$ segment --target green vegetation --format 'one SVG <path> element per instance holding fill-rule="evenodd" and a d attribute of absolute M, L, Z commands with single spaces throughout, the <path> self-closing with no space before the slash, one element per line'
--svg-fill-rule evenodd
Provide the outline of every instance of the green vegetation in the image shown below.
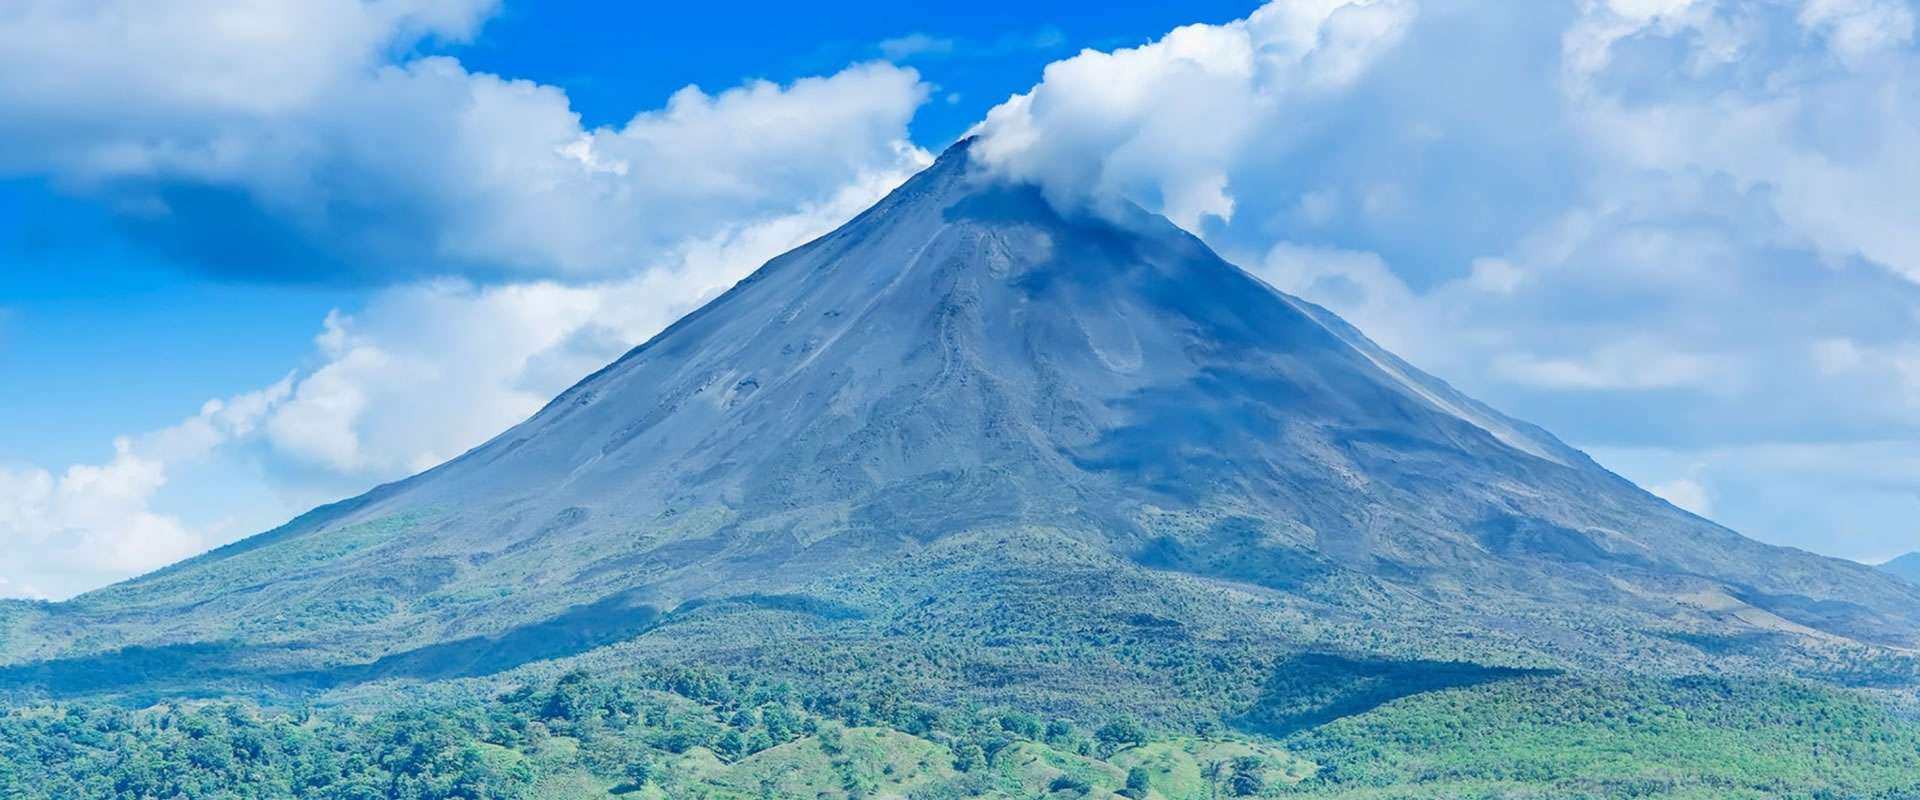
<path fill-rule="evenodd" d="M 757 800 L 761 798 L 1106 798 L 1206 800 L 1235 797 L 1434 798 L 1900 798 L 1920 796 L 1920 729 L 1859 696 L 1806 683 L 1689 679 L 1665 681 L 1537 677 L 1417 693 L 1276 740 L 1242 734 L 1154 730 L 1128 717 L 1088 724 L 1015 710 L 935 708 L 885 693 L 861 697 L 814 691 L 750 676 L 679 669 L 602 679 L 580 671 L 499 693 L 411 700 L 378 714 L 261 708 L 233 703 L 168 704 L 139 709 L 93 704 L 49 704 L 15 708 L 0 716 L 0 797 L 16 800 L 47 798 L 401 798 L 406 800 L 540 798 Z"/>
<path fill-rule="evenodd" d="M 1664 798 L 1920 798 L 1920 728 L 1863 697 L 1806 683 L 1699 678 L 1659 681 L 1562 677 L 1435 692 L 1408 698 L 1359 716 L 1338 720 L 1288 739 L 1289 748 L 1321 765 L 1308 787 L 1341 797 Z"/>
<path fill-rule="evenodd" d="M 1342 606 L 1283 606 L 1235 589 L 1085 556 L 1063 540 L 986 536 L 790 593 L 751 593 L 683 602 L 660 614 L 620 594 L 573 607 L 545 621 L 313 670 L 310 657 L 368 647 L 345 635 L 309 652 L 253 640 L 131 648 L 57 663 L 0 666 L 0 800 L 88 798 L 710 798 L 1055 798 L 1222 800 L 1226 798 L 1727 798 L 1903 798 L 1920 796 L 1920 727 L 1887 709 L 1914 662 L 1891 654 L 1834 650 L 1829 661 L 1792 660 L 1790 650 L 1756 649 L 1830 681 L 1791 681 L 1756 669 L 1717 679 L 1680 678 L 1703 648 L 1760 648 L 1764 643 L 1664 636 L 1630 652 L 1664 678 L 1534 658 L 1501 639 L 1418 616 L 1418 605 L 1341 585 Z M 404 607 L 367 629 L 388 630 L 419 612 Z M 330 615 L 379 611 L 335 604 Z M 67 624 L 51 613 L 34 625 Z"/>

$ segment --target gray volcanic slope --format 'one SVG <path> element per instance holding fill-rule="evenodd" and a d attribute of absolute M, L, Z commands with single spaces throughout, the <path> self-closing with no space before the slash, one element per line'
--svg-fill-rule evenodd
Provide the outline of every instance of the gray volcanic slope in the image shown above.
<path fill-rule="evenodd" d="M 880 203 L 836 231 L 772 261 L 728 292 L 564 393 L 531 418 L 450 463 L 196 559 L 65 603 L 0 612 L 0 656 L 16 665 L 137 645 L 267 643 L 284 665 L 361 663 L 468 636 L 510 637 L 587 608 L 622 608 L 642 617 L 731 596 L 851 604 L 850 617 L 894 613 L 922 593 L 1018 604 L 1017 591 L 1082 593 L 1095 607 L 1128 585 L 1155 612 L 1194 624 L 1226 608 L 1226 596 L 1379 631 L 1463 625 L 1548 657 L 1613 658 L 1595 626 L 1651 626 L 1678 636 L 1769 637 L 1812 647 L 1912 646 L 1920 636 L 1920 590 L 1863 566 L 1754 542 L 1658 500 L 1535 427 L 1503 416 L 1388 354 L 1327 311 L 1265 286 L 1162 218 L 1139 211 L 1120 221 L 1057 212 L 1034 189 L 981 178 L 961 143 Z M 1092 563 L 1105 578 L 1047 586 L 1007 577 L 1027 563 L 1066 576 Z"/>

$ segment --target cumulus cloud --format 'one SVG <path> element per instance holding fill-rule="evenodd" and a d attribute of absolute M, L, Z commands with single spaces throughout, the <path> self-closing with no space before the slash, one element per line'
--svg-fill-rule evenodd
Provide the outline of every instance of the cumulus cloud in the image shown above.
<path fill-rule="evenodd" d="M 1184 226 L 1196 230 L 1206 217 L 1230 219 L 1236 209 L 1228 177 L 1252 145 L 1269 152 L 1286 144 L 1285 127 L 1307 124 L 1299 116 L 1314 100 L 1348 87 L 1380 53 L 1394 45 L 1415 13 L 1411 0 L 1315 0 L 1267 4 L 1245 19 L 1222 25 L 1189 25 L 1153 43 L 1110 53 L 1090 50 L 1047 66 L 1041 84 L 991 110 L 976 131 L 981 138 L 973 151 L 997 174 L 1041 184 L 1055 203 L 1076 205 L 1139 197 Z"/>
<path fill-rule="evenodd" d="M 1825 37 L 1834 53 L 1849 64 L 1858 65 L 1882 51 L 1908 43 L 1914 33 L 1914 13 L 1903 0 L 1808 0 L 1800 10 L 1797 20 L 1803 28 Z"/>
<path fill-rule="evenodd" d="M 1584 0 L 1581 16 L 1563 35 L 1564 67 L 1576 86 L 1607 67 L 1613 59 L 1615 45 L 1648 31 L 1664 37 L 1690 36 L 1695 46 L 1687 62 L 1688 69 L 1696 73 L 1732 59 L 1740 50 L 1736 31 L 1716 16 L 1714 0 Z"/>
<path fill-rule="evenodd" d="M 1911 550 L 1920 424 L 1920 241 L 1913 238 L 1920 131 L 1910 5 L 1892 0 L 1572 0 L 1548 3 L 1297 0 L 1268 4 L 1240 22 L 1184 27 L 1147 46 L 1066 58 L 980 123 L 977 150 L 1001 176 L 1041 182 L 1059 204 L 1135 202 L 1166 213 L 1275 286 L 1327 305 L 1391 348 L 1500 407 L 1544 424 L 1677 503 L 1772 541 L 1864 558 Z M 59 503 L 69 475 L 25 467 L 0 475 L 0 528 L 14 541 L 67 542 L 139 529 L 164 546 L 170 522 L 209 545 L 208 528 L 148 504 L 202 443 L 259 449 L 275 467 L 338 480 L 339 493 L 430 465 L 484 439 L 775 254 L 848 217 L 927 158 L 905 142 L 905 123 L 928 89 L 911 70 L 871 64 L 785 85 L 757 83 L 717 93 L 691 88 L 620 126 L 584 130 L 557 88 L 473 73 L 447 58 L 389 58 L 430 41 L 471 35 L 488 3 L 312 3 L 298 7 L 319 38 L 309 53 L 282 53 L 256 15 L 282 7 L 196 1 L 200 19 L 252 20 L 213 40 L 177 76 L 258 58 L 273 87 L 216 75 L 200 82 L 71 61 L 119 56 L 35 51 L 73 77 L 75 103 L 63 104 L 17 48 L 0 48 L 0 102 L 30 112 L 0 116 L 1 150 L 0 171 L 50 174 L 117 205 L 138 229 L 217 268 L 314 274 L 352 261 L 394 287 L 320 325 L 316 359 L 239 425 L 138 438 L 73 481 L 132 523 L 106 524 Z M 119 572 L 85 564 L 0 573 L 0 592 L 54 594 Z M 102 9 L 163 12 L 104 0 L 87 5 L 32 3 L 44 32 Z M 932 57 L 936 43 L 900 41 L 898 57 Z M 131 31 L 125 50 L 153 49 Z"/>
<path fill-rule="evenodd" d="M 154 496 L 168 483 L 168 467 L 193 463 L 233 440 L 252 434 L 270 411 L 290 394 L 291 377 L 258 391 L 206 403 L 199 413 L 176 425 L 139 437 L 121 437 L 113 443 L 113 457 L 102 464 L 75 464 L 57 475 L 39 467 L 0 468 L 0 543 L 10 555 L 0 571 L 0 596 L 59 597 L 115 579 L 144 572 L 202 551 L 209 545 L 199 533 L 176 518 L 151 509 Z"/>
<path fill-rule="evenodd" d="M 1501 377 L 1517 383 L 1555 389 L 1611 390 L 1616 389 L 1651 389 L 1711 385 L 1724 378 L 1712 357 L 1683 351 L 1672 345 L 1640 340 L 1601 344 L 1590 352 L 1576 357 L 1541 357 L 1525 354 L 1510 354 L 1495 362 L 1494 368 Z"/>
<path fill-rule="evenodd" d="M 0 469 L 0 595 L 59 597 L 155 567 L 284 519 L 286 501 L 232 515 L 217 507 L 168 513 L 168 490 L 182 473 L 239 465 L 284 498 L 336 497 L 431 466 L 481 442 L 776 255 L 843 222 L 931 160 L 908 141 L 906 125 L 930 89 L 913 70 L 875 62 L 781 84 L 759 80 L 713 93 L 690 86 L 617 126 L 585 129 L 560 88 L 469 71 L 455 59 L 411 53 L 471 36 L 496 7 L 494 0 L 362 0 L 26 3 L 0 10 L 0 175 L 41 175 L 115 208 L 133 231 L 207 269 L 246 279 L 344 280 L 383 284 L 363 305 L 318 320 L 314 363 L 261 391 L 212 402 L 177 426 L 117 441 L 111 459 L 56 471 L 29 465 Z"/>
<path fill-rule="evenodd" d="M 1920 414 L 1920 338 L 1897 339 L 1877 344 L 1862 344 L 1845 336 L 1816 340 L 1810 348 L 1815 373 L 1830 383 L 1868 388 L 1860 402 L 1879 405 L 1883 415 Z"/>
<path fill-rule="evenodd" d="M 783 213 L 799 202 L 824 202 L 873 163 L 898 164 L 904 127 L 929 90 L 912 70 L 876 62 L 783 86 L 761 81 L 711 94 L 692 86 L 618 126 L 586 130 L 559 88 L 469 71 L 453 58 L 430 56 L 392 62 L 388 56 L 436 40 L 468 37 L 493 8 L 492 0 L 332 0 L 256 3 L 215 0 L 159 4 L 125 0 L 65 4 L 35 0 L 0 13 L 0 173 L 51 175 L 73 190 L 112 202 L 130 228 L 201 267 L 241 277 L 385 282 L 456 273 L 482 278 L 592 279 L 642 268 L 688 237 L 714 235 L 731 221 Z"/>
<path fill-rule="evenodd" d="M 4 126 L 10 136 L 31 136 L 52 152 L 30 153 L 7 150 L 7 162 L 55 160 L 83 173 L 136 167 L 167 150 L 213 145 L 232 124 L 308 109 L 385 62 L 387 53 L 430 39 L 457 41 L 470 38 L 498 0 L 186 0 L 177 2 L 16 0 L 0 10 L 0 93 L 10 110 Z M 130 134 L 133 125 L 160 134 L 143 140 Z"/>
<path fill-rule="evenodd" d="M 1647 486 L 1648 490 L 1676 506 L 1699 516 L 1706 517 L 1712 515 L 1712 505 L 1710 493 L 1703 483 L 1693 478 L 1678 478 L 1672 480 Z"/>
<path fill-rule="evenodd" d="M 1726 178 L 1739 190 L 1755 192 L 1795 240 L 1835 259 L 1861 257 L 1920 282 L 1920 234 L 1911 223 L 1916 205 L 1908 188 L 1920 179 L 1920 160 L 1911 144 L 1920 140 L 1920 115 L 1909 88 L 1920 70 L 1912 50 L 1913 12 L 1904 0 L 1805 0 L 1797 9 L 1779 12 L 1693 0 L 1680 11 L 1624 18 L 1608 7 L 1592 7 L 1579 24 L 1592 27 L 1596 18 L 1612 17 L 1611 34 L 1589 45 L 1569 86 L 1581 101 L 1576 111 L 1594 147 L 1623 166 L 1651 172 L 1709 174 Z M 1623 77 L 1644 71 L 1676 52 L 1696 63 L 1707 62 L 1664 90 L 1647 92 L 1640 82 Z M 1622 52 L 1621 41 L 1630 37 L 1666 44 L 1668 52 Z M 1745 56 L 1741 63 L 1713 55 L 1720 50 Z"/>
<path fill-rule="evenodd" d="M 1906 477 L 1888 455 L 1920 443 L 1915 325 L 1920 323 L 1920 207 L 1920 115 L 1912 3 L 1901 0 L 1583 0 L 1521 4 L 1432 0 L 1418 3 L 1271 3 L 1239 23 L 1184 28 L 1142 48 L 1083 54 L 1050 67 L 1040 85 L 995 109 L 977 131 L 998 173 L 1045 182 L 1058 200 L 1131 201 L 1166 213 L 1275 286 L 1325 304 L 1412 361 L 1579 444 L 1613 454 L 1663 447 L 1670 461 L 1629 475 L 1771 538 L 1844 555 L 1874 556 L 1888 539 L 1866 531 L 1865 508 L 1892 530 L 1920 480 L 1842 514 L 1822 494 L 1773 485 L 1786 468 L 1731 477 L 1729 461 L 1770 446 L 1784 453 L 1850 452 Z M 1806 524 L 1773 524 L 1738 509 L 1751 507 Z M 1855 496 L 1825 481 L 1826 497 Z"/>
<path fill-rule="evenodd" d="M 1685 493 L 1664 493 L 1692 481 L 1708 491 L 1706 499 L 1714 520 L 1761 540 L 1823 552 L 1844 554 L 1870 564 L 1920 548 L 1920 491 L 1920 449 L 1908 441 L 1809 442 L 1745 444 L 1703 449 L 1637 448 L 1596 448 L 1592 455 L 1688 510 Z"/>
<path fill-rule="evenodd" d="M 388 289 L 359 313 L 330 315 L 316 341 L 324 363 L 300 379 L 289 397 L 263 422 L 267 441 L 278 454 L 331 473 L 387 480 L 431 467 L 466 450 L 530 414 L 581 377 L 602 366 L 742 278 L 765 261 L 832 229 L 865 208 L 909 175 L 908 168 L 874 172 L 843 188 L 830 201 L 680 244 L 673 265 L 612 281 L 577 285 L 543 282 L 478 285 L 462 280 L 442 280 Z M 930 156 L 919 152 L 914 163 L 925 165 Z"/>
<path fill-rule="evenodd" d="M 0 544 L 19 557 L 0 565 L 0 596 L 63 597 L 172 562 L 279 522 L 302 506 L 276 502 L 236 521 L 214 507 L 192 520 L 155 510 L 170 473 L 221 453 L 243 451 L 264 460 L 278 491 L 301 503 L 348 494 L 437 465 L 527 417 L 552 397 L 738 281 L 768 259 L 832 229 L 873 203 L 932 157 L 911 149 L 861 175 L 823 203 L 800 205 L 789 213 L 738 222 L 718 233 L 678 243 L 668 261 L 621 278 L 580 284 L 540 281 L 482 284 L 446 277 L 378 291 L 363 309 L 328 314 L 315 338 L 317 364 L 258 391 L 207 403 L 198 414 L 170 428 L 116 442 L 114 458 L 105 464 L 72 466 L 60 477 L 38 468 L 0 469 Z"/>
<path fill-rule="evenodd" d="M 1414 292 L 1377 253 L 1281 241 L 1256 258 L 1239 258 L 1239 262 L 1255 275 L 1281 291 L 1338 308 L 1344 318 L 1403 356 L 1416 358 L 1422 355 L 1416 344 L 1422 339 L 1421 330 L 1438 322 L 1430 314 L 1433 308 L 1422 304 Z"/>

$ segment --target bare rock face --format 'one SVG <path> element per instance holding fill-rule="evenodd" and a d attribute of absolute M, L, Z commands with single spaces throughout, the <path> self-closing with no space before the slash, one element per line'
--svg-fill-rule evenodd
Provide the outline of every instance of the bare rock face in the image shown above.
<path fill-rule="evenodd" d="M 1659 628 L 1661 635 L 1760 636 L 1828 648 L 1920 645 L 1920 589 L 1856 564 L 1759 544 L 1660 501 L 1534 426 L 1504 416 L 1401 361 L 1325 310 L 1267 287 L 1164 219 L 1136 209 L 1121 219 L 1058 210 L 1031 187 L 994 182 L 971 168 L 966 142 L 844 227 L 770 262 L 730 291 L 564 393 L 531 418 L 450 463 L 177 566 L 61 604 L 0 615 L 0 656 L 17 665 L 135 645 L 275 644 L 288 664 L 361 665 L 475 637 L 498 643 L 589 609 L 630 609 L 583 647 L 639 634 L 672 637 L 657 615 L 733 597 L 846 610 L 845 618 L 897 619 L 918 596 L 1007 598 L 1012 591 L 1080 593 L 1092 608 L 1124 590 L 1157 617 L 1185 624 L 1268 612 L 1351 619 L 1342 608 L 1409 642 L 1430 625 L 1472 631 L 1548 657 L 1605 662 L 1612 640 L 1594 629 Z M 1023 584 L 1006 571 L 1023 563 L 1035 574 L 1112 574 L 1114 580 Z"/>

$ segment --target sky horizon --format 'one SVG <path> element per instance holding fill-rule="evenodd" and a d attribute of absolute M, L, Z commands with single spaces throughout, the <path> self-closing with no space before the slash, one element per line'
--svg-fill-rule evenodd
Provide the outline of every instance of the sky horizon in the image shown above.
<path fill-rule="evenodd" d="M 971 129 L 1001 175 L 1038 183 L 1060 202 L 1134 201 L 1163 213 L 1257 277 L 1339 313 L 1390 350 L 1504 412 L 1539 425 L 1660 496 L 1758 540 L 1871 563 L 1920 548 L 1920 227 L 1920 59 L 1909 0 L 1569 0 L 1487 12 L 1489 0 L 1278 0 L 1272 3 L 982 5 L 962 13 L 865 3 L 831 16 L 776 4 L 610 12 L 584 4 L 435 0 L 73 5 L 31 0 L 0 16 L 0 236 L 0 597 L 67 597 L 268 529 L 307 509 L 435 465 L 490 437 L 781 252 L 845 222 Z"/>

